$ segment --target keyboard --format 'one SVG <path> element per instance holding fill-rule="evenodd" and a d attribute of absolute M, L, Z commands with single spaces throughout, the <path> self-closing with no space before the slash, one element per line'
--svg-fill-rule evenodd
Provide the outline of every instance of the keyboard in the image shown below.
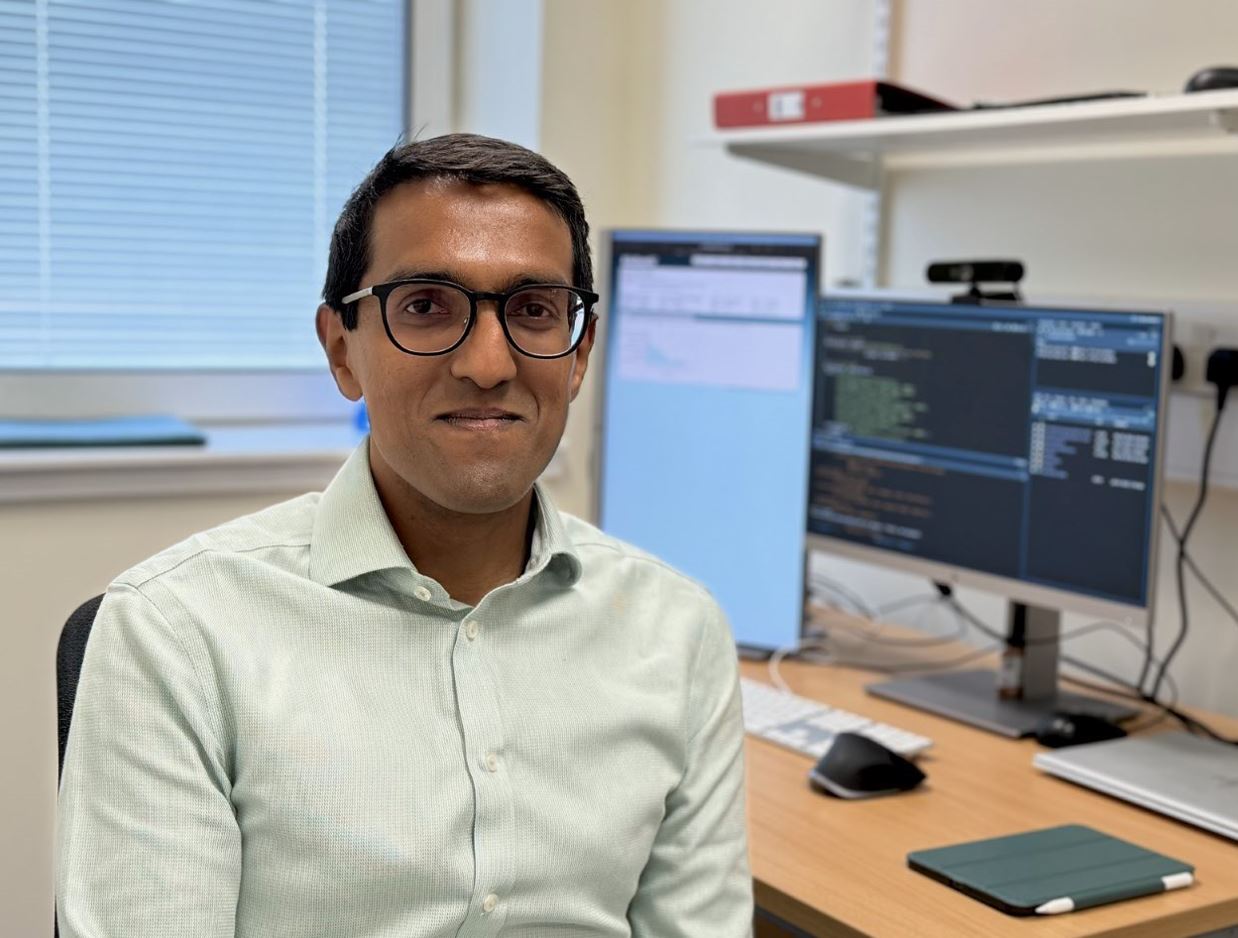
<path fill-rule="evenodd" d="M 824 755 L 839 732 L 851 732 L 866 736 L 907 758 L 915 757 L 933 744 L 931 739 L 908 731 L 786 692 L 756 680 L 740 677 L 744 724 L 746 732 L 817 759 Z"/>

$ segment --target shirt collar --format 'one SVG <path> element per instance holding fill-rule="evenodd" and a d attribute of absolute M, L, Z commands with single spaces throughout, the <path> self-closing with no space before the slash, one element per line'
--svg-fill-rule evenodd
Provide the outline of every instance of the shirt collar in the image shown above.
<path fill-rule="evenodd" d="M 411 569 L 411 563 L 390 522 L 373 483 L 370 467 L 368 436 L 353 452 L 323 493 L 318 506 L 311 539 L 309 576 L 316 582 L 332 586 L 361 575 L 379 570 L 397 568 Z"/>
<path fill-rule="evenodd" d="M 559 574 L 566 585 L 574 585 L 582 576 L 582 565 L 574 544 L 563 523 L 561 516 L 541 483 L 534 483 L 534 496 L 538 516 L 535 526 L 526 573 L 534 573 L 548 566 Z"/>
<path fill-rule="evenodd" d="M 309 576 L 316 582 L 331 586 L 374 571 L 399 568 L 415 571 L 383 507 L 371 477 L 368 436 L 353 452 L 323 493 L 318 506 L 311 539 Z M 540 482 L 534 486 L 537 516 L 526 574 L 531 575 L 549 567 L 558 573 L 566 585 L 575 585 L 582 573 L 579 557 L 559 514 Z"/>

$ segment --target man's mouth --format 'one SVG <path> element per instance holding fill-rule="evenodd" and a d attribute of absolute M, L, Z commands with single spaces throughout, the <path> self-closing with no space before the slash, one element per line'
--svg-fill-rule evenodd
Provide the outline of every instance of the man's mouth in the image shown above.
<path fill-rule="evenodd" d="M 489 408 L 468 408 L 449 412 L 441 415 L 437 418 L 456 428 L 470 430 L 501 430 L 520 422 L 523 418 L 515 413 L 499 409 Z"/>

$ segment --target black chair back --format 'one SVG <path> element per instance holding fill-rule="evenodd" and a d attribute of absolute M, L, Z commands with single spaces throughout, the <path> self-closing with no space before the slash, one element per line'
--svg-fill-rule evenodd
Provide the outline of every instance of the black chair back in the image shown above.
<path fill-rule="evenodd" d="M 87 643 L 92 626 L 103 597 L 99 595 L 85 602 L 70 615 L 62 630 L 58 645 L 56 662 L 58 703 L 59 754 L 58 778 L 63 769 L 63 765 L 78 683 Z"/>
<path fill-rule="evenodd" d="M 58 703 L 59 757 L 58 768 L 58 779 L 62 771 L 79 677 L 90 632 L 103 597 L 99 595 L 85 602 L 74 611 L 63 626 L 57 648 L 56 665 Z M 54 911 L 54 937 L 58 938 L 58 924 Z"/>

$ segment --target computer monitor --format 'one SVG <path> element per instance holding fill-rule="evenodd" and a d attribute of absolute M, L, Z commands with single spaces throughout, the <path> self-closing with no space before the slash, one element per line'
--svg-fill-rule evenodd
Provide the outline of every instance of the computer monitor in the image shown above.
<path fill-rule="evenodd" d="M 722 604 L 741 649 L 768 650 L 798 643 L 803 609 L 803 555 L 814 327 L 819 286 L 821 239 L 817 235 L 623 230 L 603 237 L 605 368 L 599 435 L 598 519 L 603 529 L 654 554 L 703 583 Z"/>
<path fill-rule="evenodd" d="M 807 545 L 952 584 L 959 583 L 1003 594 L 1012 600 L 1009 641 L 1020 647 L 1024 673 L 1018 686 L 999 685 L 993 671 L 953 672 L 872 685 L 871 692 L 1012 735 L 1028 735 L 1049 711 L 1070 708 L 1118 719 L 1127 709 L 1057 690 L 1057 626 L 1063 609 L 1143 626 L 1152 614 L 1169 337 L 1167 314 L 839 297 L 822 301 L 817 328 Z"/>

